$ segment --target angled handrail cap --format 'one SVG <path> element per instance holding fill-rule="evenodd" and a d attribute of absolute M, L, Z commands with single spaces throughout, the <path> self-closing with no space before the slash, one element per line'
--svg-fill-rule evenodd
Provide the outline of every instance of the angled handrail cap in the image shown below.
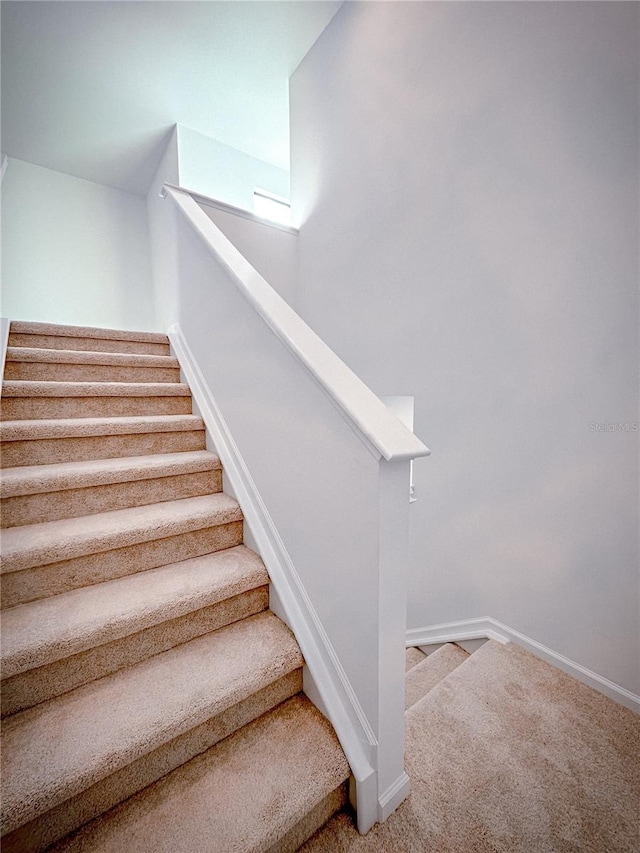
<path fill-rule="evenodd" d="M 382 457 L 388 461 L 408 460 L 430 455 L 429 450 L 302 319 L 251 265 L 199 206 L 189 191 L 166 182 L 160 193 L 163 198 L 170 197 L 183 215 L 191 224 L 209 252 L 225 268 L 235 285 L 257 312 L 344 414 L 347 420 L 378 458 Z"/>

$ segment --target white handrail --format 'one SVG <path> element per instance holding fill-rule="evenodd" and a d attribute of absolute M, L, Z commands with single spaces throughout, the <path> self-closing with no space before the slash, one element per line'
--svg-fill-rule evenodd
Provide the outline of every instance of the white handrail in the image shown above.
<path fill-rule="evenodd" d="M 238 289 L 277 336 L 290 350 L 325 392 L 342 411 L 351 425 L 378 458 L 382 457 L 388 461 L 412 459 L 429 455 L 430 451 L 337 356 L 313 331 L 248 262 L 208 217 L 187 191 L 165 182 L 161 193 L 162 197 L 170 197 L 180 211 L 191 224 L 208 250 L 227 271 Z"/>

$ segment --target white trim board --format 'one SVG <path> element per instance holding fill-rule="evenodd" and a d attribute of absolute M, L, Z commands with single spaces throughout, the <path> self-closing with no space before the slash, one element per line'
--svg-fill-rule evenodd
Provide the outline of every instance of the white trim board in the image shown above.
<path fill-rule="evenodd" d="M 305 691 L 331 721 L 350 765 L 356 782 L 356 806 L 359 832 L 364 833 L 388 810 L 390 803 L 379 801 L 377 787 L 377 740 L 356 695 L 306 592 L 293 564 L 205 379 L 178 325 L 174 323 L 169 330 L 170 343 L 192 394 L 193 401 L 203 419 L 234 495 L 242 508 L 245 524 L 250 530 L 251 541 L 264 561 L 276 594 L 276 605 L 278 613 L 294 632 L 305 659 Z M 390 800 L 405 785 L 404 772 L 389 794 Z"/>
<path fill-rule="evenodd" d="M 640 714 L 640 696 L 635 694 L 551 649 L 490 617 L 481 617 L 476 619 L 466 620 L 408 630 L 406 636 L 406 647 L 417 646 L 421 647 L 439 645 L 450 642 L 461 642 L 478 639 L 492 639 L 502 643 L 514 642 L 533 654 L 635 712 Z"/>
<path fill-rule="evenodd" d="M 404 773 L 380 796 L 379 803 L 379 821 L 384 823 L 404 801 L 409 796 L 410 790 L 410 779 L 406 773 Z"/>

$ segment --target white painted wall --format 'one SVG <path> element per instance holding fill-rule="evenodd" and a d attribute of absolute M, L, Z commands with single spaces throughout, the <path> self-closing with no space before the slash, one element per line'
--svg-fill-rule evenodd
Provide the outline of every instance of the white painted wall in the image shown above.
<path fill-rule="evenodd" d="M 148 230 L 144 199 L 137 196 L 11 158 L 2 185 L 2 313 L 11 319 L 43 321 L 138 330 L 156 330 L 153 307 Z"/>
<path fill-rule="evenodd" d="M 186 188 L 249 211 L 253 210 L 253 194 L 256 187 L 284 197 L 289 198 L 289 174 L 286 170 L 259 159 L 186 127 L 177 125 L 180 185 Z"/>
<path fill-rule="evenodd" d="M 295 308 L 298 279 L 297 234 L 285 229 L 208 204 L 200 200 L 201 207 L 208 216 L 249 262 L 288 303 Z"/>
<path fill-rule="evenodd" d="M 146 197 L 153 275 L 153 297 L 159 328 L 165 330 L 178 320 L 179 304 L 175 210 L 159 196 L 165 182 L 210 196 L 230 208 L 223 209 L 201 202 L 206 213 L 247 259 L 290 304 L 294 303 L 297 286 L 297 234 L 279 229 L 233 212 L 251 211 L 254 180 L 261 179 L 267 180 L 273 169 L 277 179 L 270 184 L 278 190 L 288 189 L 288 173 L 176 124 Z M 223 175 L 219 182 L 215 175 Z"/>
<path fill-rule="evenodd" d="M 413 505 L 409 626 L 414 628 L 489 615 L 633 692 L 640 693 L 638 611 L 638 434 L 617 427 L 638 422 L 638 51 L 638 6 L 624 3 L 345 3 L 291 79 L 293 223 L 300 224 L 301 314 L 375 392 L 415 395 L 415 429 L 431 448 L 432 458 L 415 462 L 417 503 Z M 591 424 L 615 424 L 600 431 Z"/>
<path fill-rule="evenodd" d="M 176 322 L 178 309 L 177 302 L 177 251 L 174 210 L 160 195 L 165 183 L 176 185 L 180 183 L 177 126 L 174 125 L 173 131 L 149 188 L 146 198 L 146 209 L 148 220 L 153 286 L 153 296 L 154 308 L 160 329 L 165 332 L 172 323 Z"/>

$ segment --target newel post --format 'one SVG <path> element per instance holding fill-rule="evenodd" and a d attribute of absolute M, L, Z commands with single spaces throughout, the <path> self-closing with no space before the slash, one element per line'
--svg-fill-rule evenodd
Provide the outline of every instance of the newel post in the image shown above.
<path fill-rule="evenodd" d="M 378 820 L 383 821 L 402 803 L 409 793 L 409 779 L 404 770 L 405 647 L 407 611 L 409 543 L 409 496 L 410 460 L 385 461 L 381 459 L 379 465 L 378 616 L 379 621 L 378 644 Z"/>

